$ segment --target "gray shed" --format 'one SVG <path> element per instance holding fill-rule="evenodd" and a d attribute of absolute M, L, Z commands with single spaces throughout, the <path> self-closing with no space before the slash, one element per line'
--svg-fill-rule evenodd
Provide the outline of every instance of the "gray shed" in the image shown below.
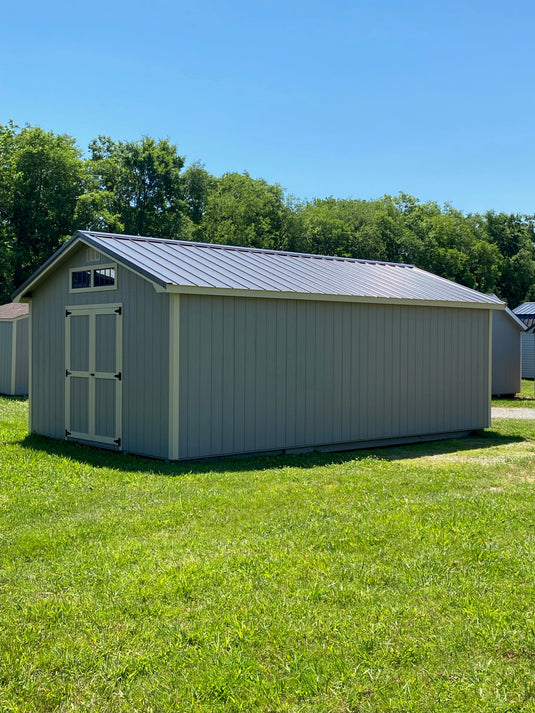
<path fill-rule="evenodd" d="M 53 437 L 70 439 L 144 455 L 176 460 L 233 454 L 351 448 L 458 436 L 490 425 L 492 313 L 505 307 L 502 302 L 409 265 L 79 231 L 13 295 L 31 303 L 32 337 L 30 400 L 30 431 Z"/>
<path fill-rule="evenodd" d="M 513 395 L 521 391 L 521 340 L 526 328 L 524 324 L 508 307 L 503 310 L 495 310 L 493 316 L 492 351 L 492 396 L 498 396 Z"/>
<path fill-rule="evenodd" d="M 0 393 L 10 395 L 28 395 L 29 327 L 29 305 L 22 303 L 11 303 L 0 306 Z"/>
<path fill-rule="evenodd" d="M 516 307 L 513 311 L 518 318 L 524 323 L 526 330 L 522 337 L 521 345 L 522 363 L 522 378 L 529 379 L 535 379 L 535 302 L 527 302 Z"/>

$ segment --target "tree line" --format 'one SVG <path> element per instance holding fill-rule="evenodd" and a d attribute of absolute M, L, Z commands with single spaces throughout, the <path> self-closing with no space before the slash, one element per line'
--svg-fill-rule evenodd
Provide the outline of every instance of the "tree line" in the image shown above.
<path fill-rule="evenodd" d="M 483 292 L 494 292 L 513 308 L 522 301 L 535 299 L 535 216 L 499 213 L 465 214 L 448 204 L 424 203 L 405 193 L 371 200 L 320 198 L 304 202 L 287 195 L 281 186 L 251 177 L 247 172 L 213 176 L 199 163 L 188 164 L 171 142 L 145 137 L 136 141 L 116 141 L 102 135 L 92 141 L 84 158 L 73 137 L 46 131 L 36 126 L 19 127 L 11 123 L 0 126 L 0 302 L 9 301 L 9 295 L 79 228 L 120 233 L 408 263 Z"/>

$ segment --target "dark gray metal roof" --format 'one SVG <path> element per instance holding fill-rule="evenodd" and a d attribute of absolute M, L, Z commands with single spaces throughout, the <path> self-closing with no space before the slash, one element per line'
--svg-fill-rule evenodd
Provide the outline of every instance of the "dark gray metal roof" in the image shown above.
<path fill-rule="evenodd" d="M 409 265 L 248 248 L 82 231 L 78 235 L 89 240 L 94 246 L 114 255 L 162 285 L 242 290 L 364 297 L 492 304 L 502 304 L 496 296 L 488 296 Z"/>
<path fill-rule="evenodd" d="M 46 273 L 60 257 L 71 249 L 80 239 L 138 272 L 166 290 L 182 292 L 214 291 L 232 294 L 287 297 L 332 298 L 363 300 L 397 300 L 502 308 L 503 304 L 495 295 L 486 295 L 437 276 L 413 266 L 393 263 L 239 247 L 113 234 L 90 231 L 79 231 L 13 295 L 15 299 L 21 299 Z"/>

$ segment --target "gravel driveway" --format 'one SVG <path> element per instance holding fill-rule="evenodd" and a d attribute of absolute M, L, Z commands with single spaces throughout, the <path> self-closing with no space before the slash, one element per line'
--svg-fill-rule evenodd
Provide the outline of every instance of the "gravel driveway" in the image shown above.
<path fill-rule="evenodd" d="M 514 408 L 500 407 L 492 407 L 491 412 L 492 418 L 528 419 L 535 419 L 535 409 L 530 408 L 512 407 Z"/>

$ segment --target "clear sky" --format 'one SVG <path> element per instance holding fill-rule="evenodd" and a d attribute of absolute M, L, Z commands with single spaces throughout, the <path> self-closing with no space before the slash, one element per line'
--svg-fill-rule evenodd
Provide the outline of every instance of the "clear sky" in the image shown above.
<path fill-rule="evenodd" d="M 82 150 L 100 133 L 116 140 L 136 140 L 143 135 L 170 139 L 189 163 L 199 159 L 212 174 L 241 170 L 281 185 L 299 199 L 329 196 L 367 199 L 405 191 L 425 201 L 449 202 L 465 212 L 499 211 L 535 214 L 535 3 L 531 0 L 368 0 L 272 0 L 268 2 L 204 0 L 91 0 L 3 0 L 0 17 L 0 123 L 29 124 L 73 136 Z"/>

